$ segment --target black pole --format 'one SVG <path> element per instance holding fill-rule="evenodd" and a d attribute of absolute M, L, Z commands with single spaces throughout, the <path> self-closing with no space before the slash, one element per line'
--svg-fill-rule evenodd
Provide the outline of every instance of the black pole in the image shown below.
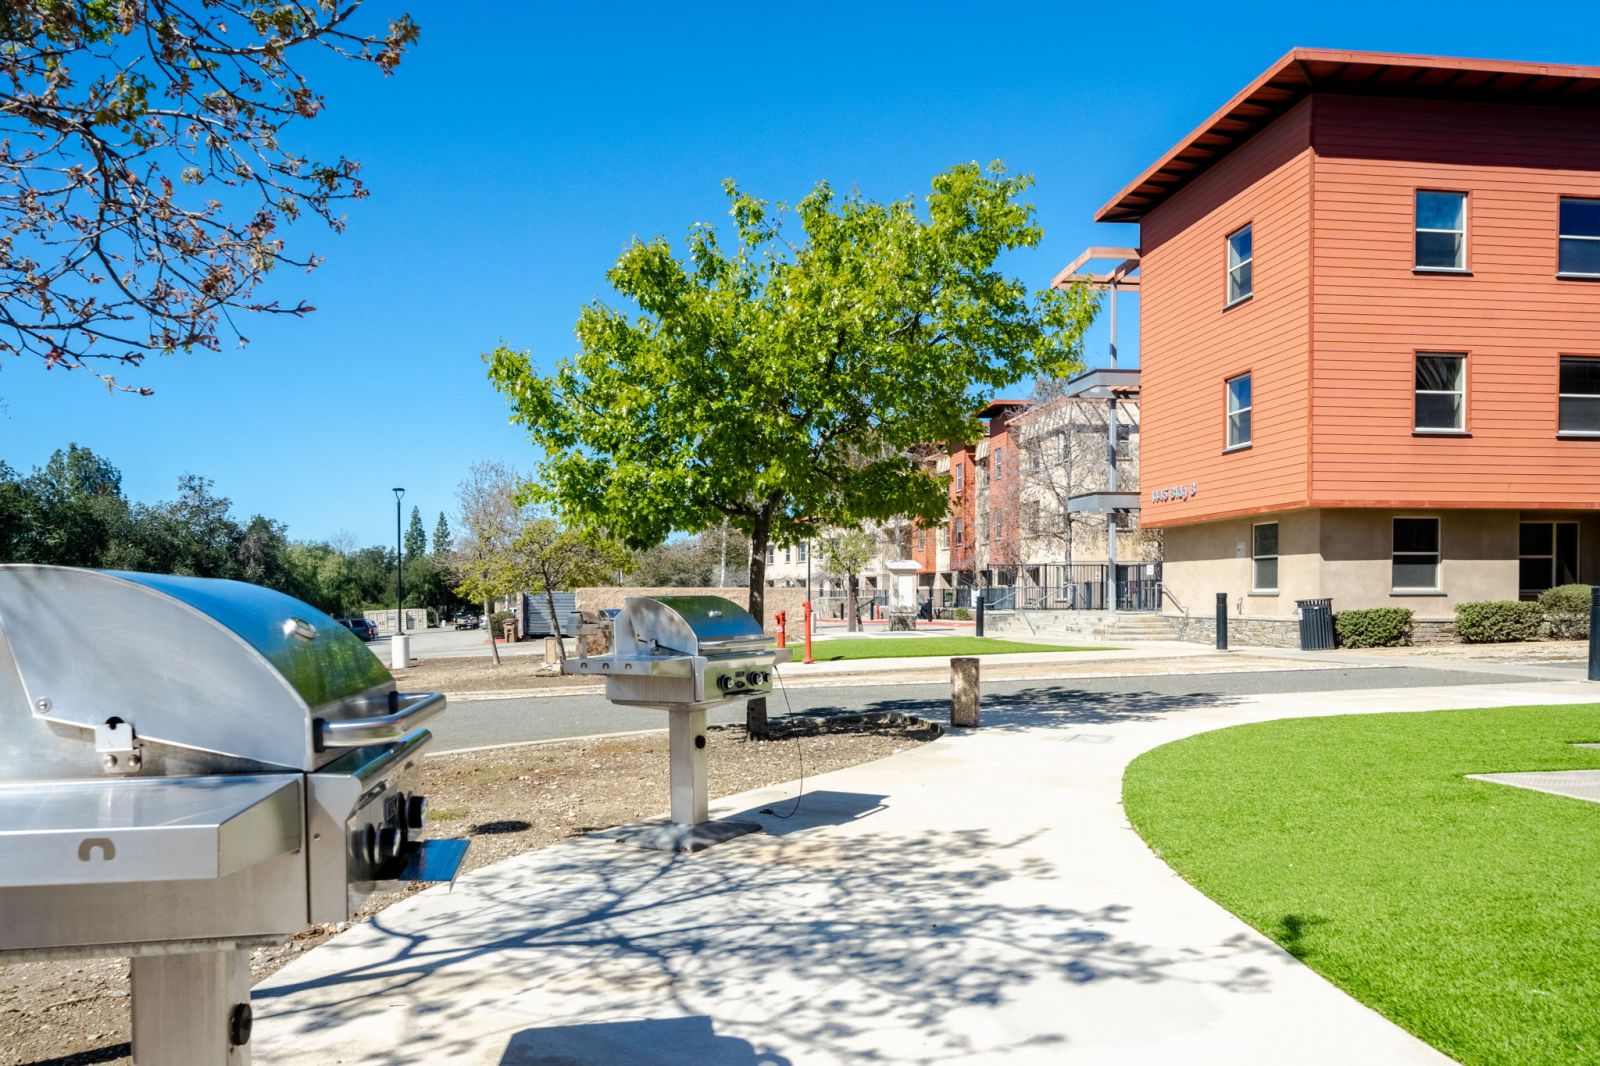
<path fill-rule="evenodd" d="M 1218 593 L 1216 597 L 1216 649 L 1222 651 L 1228 650 L 1227 593 Z"/>
<path fill-rule="evenodd" d="M 985 636 L 985 603 L 984 588 L 979 588 L 976 592 L 975 636 L 980 638 Z"/>
<path fill-rule="evenodd" d="M 1600 585 L 1591 588 L 1591 601 L 1589 634 L 1588 681 L 1600 681 Z"/>
<path fill-rule="evenodd" d="M 401 503 L 404 492 L 404 488 L 395 488 L 396 503 L 397 585 L 397 634 L 404 634 L 403 595 L 403 553 L 401 531 Z"/>

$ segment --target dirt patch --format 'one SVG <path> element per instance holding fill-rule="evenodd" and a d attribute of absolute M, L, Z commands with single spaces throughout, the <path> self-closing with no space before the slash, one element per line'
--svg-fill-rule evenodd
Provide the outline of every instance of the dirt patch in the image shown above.
<path fill-rule="evenodd" d="M 423 791 L 429 798 L 429 837 L 472 837 L 465 872 L 577 835 L 662 814 L 668 797 L 667 739 L 665 732 L 435 756 L 424 760 Z M 130 1020 L 126 959 L 90 959 L 0 966 L 0 1066 L 70 1066 L 127 1061 Z M 798 779 L 803 757 L 806 777 L 867 762 L 916 746 L 939 735 L 939 730 L 910 717 L 877 715 L 842 717 L 812 726 L 797 726 L 792 739 L 748 744 L 741 726 L 708 729 L 708 786 L 715 797 Z M 253 976 L 257 982 L 344 927 L 321 925 L 276 948 L 257 950 L 252 957 Z M 358 920 L 363 920 L 419 889 L 369 899 Z"/>
<path fill-rule="evenodd" d="M 1450 660 L 1487 662 L 1536 663 L 1586 661 L 1588 656 L 1588 640 L 1537 640 L 1523 642 L 1488 644 L 1425 644 L 1400 648 L 1360 649 L 1358 654 L 1403 657 L 1425 657 Z"/>

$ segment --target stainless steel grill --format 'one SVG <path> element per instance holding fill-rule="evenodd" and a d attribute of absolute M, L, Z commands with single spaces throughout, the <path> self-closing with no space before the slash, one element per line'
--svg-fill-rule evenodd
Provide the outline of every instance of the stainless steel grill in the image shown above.
<path fill-rule="evenodd" d="M 248 948 L 279 941 L 313 924 L 349 920 L 369 894 L 413 880 L 453 880 L 467 842 L 420 840 L 425 800 L 413 790 L 430 733 L 417 727 L 445 707 L 441 694 L 397 694 L 391 676 L 356 636 L 308 605 L 267 589 L 236 582 L 33 566 L 0 566 L 0 915 L 0 960 L 87 955 L 132 956 L 135 1059 L 142 1065 L 249 1061 Z"/>
<path fill-rule="evenodd" d="M 704 733 L 707 709 L 771 693 L 775 666 L 793 653 L 774 648 L 754 616 L 725 598 L 710 596 L 631 597 L 614 621 L 613 651 L 610 655 L 566 660 L 563 673 L 605 677 L 609 702 L 668 710 L 671 771 L 671 823 L 678 828 L 631 837 L 642 846 L 691 851 L 760 828 L 750 823 L 709 822 Z"/>

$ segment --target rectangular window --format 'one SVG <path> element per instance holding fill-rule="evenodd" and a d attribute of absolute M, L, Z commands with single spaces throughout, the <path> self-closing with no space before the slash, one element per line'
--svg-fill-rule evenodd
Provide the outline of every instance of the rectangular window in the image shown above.
<path fill-rule="evenodd" d="M 809 547 L 809 542 L 803 542 L 796 547 L 798 552 L 797 561 L 802 563 L 808 561 Z"/>
<path fill-rule="evenodd" d="M 959 518 L 954 521 L 954 544 L 958 547 L 963 546 L 964 542 L 964 520 Z"/>
<path fill-rule="evenodd" d="M 765 561 L 768 566 L 774 565 L 775 559 L 775 546 L 769 545 L 766 550 L 766 556 Z"/>
<path fill-rule="evenodd" d="M 1226 448 L 1240 448 L 1252 443 L 1252 383 L 1250 373 L 1226 381 L 1227 418 L 1226 423 Z"/>
<path fill-rule="evenodd" d="M 937 532 L 937 548 L 941 550 L 946 550 L 949 546 L 950 531 L 948 526 L 940 526 Z"/>
<path fill-rule="evenodd" d="M 964 491 L 964 465 L 959 463 L 954 466 L 954 480 L 955 490 L 958 494 Z"/>
<path fill-rule="evenodd" d="M 992 478 L 997 481 L 1003 478 L 1003 449 L 996 448 L 993 453 L 991 458 L 992 470 Z"/>
<path fill-rule="evenodd" d="M 792 562 L 792 548 L 786 547 L 784 554 L 784 561 L 786 565 Z"/>
<path fill-rule="evenodd" d="M 1600 359 L 1562 356 L 1560 360 L 1558 408 L 1559 412 L 1558 431 L 1563 434 L 1600 435 Z"/>
<path fill-rule="evenodd" d="M 1253 525 L 1252 550 L 1253 569 L 1252 576 L 1252 591 L 1258 593 L 1276 593 L 1278 589 L 1279 524 L 1274 522 Z"/>
<path fill-rule="evenodd" d="M 1417 191 L 1415 203 L 1415 267 L 1421 270 L 1466 270 L 1466 194 L 1457 192 Z"/>
<path fill-rule="evenodd" d="M 1541 592 L 1560 585 L 1578 583 L 1579 530 L 1577 521 L 1557 521 L 1553 522 L 1522 522 L 1519 531 L 1519 594 L 1522 599 L 1535 599 Z"/>
<path fill-rule="evenodd" d="M 918 529 L 915 535 L 915 550 L 919 553 L 925 552 L 926 547 L 926 535 L 924 530 Z"/>
<path fill-rule="evenodd" d="M 1227 237 L 1228 274 L 1227 293 L 1227 304 L 1232 305 L 1250 297 L 1253 291 L 1252 267 L 1253 259 L 1252 225 L 1247 225 Z"/>
<path fill-rule="evenodd" d="M 1440 540 L 1440 521 L 1436 518 L 1394 518 L 1393 523 L 1392 591 L 1439 591 Z"/>
<path fill-rule="evenodd" d="M 1559 253 L 1558 272 L 1563 275 L 1600 277 L 1600 199 L 1561 198 L 1559 208 Z"/>
<path fill-rule="evenodd" d="M 1414 428 L 1420 432 L 1463 432 L 1465 428 L 1465 356 L 1461 354 L 1441 353 L 1418 353 L 1416 357 L 1415 378 Z"/>
<path fill-rule="evenodd" d="M 1041 527 L 1040 519 L 1041 509 L 1039 502 L 1035 501 L 1029 501 L 1024 505 L 1023 514 L 1023 521 L 1026 531 L 1037 534 Z"/>

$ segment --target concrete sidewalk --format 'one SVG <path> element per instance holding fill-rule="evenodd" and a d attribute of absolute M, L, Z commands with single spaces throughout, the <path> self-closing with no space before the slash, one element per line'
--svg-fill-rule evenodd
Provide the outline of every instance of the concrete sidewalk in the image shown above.
<path fill-rule="evenodd" d="M 748 793 L 717 804 L 720 814 L 759 820 L 767 830 L 694 856 L 665 856 L 591 838 L 576 839 L 470 874 L 449 894 L 437 889 L 402 902 L 287 967 L 255 991 L 259 1059 L 276 1063 L 520 1063 L 544 1066 L 814 1066 L 838 1063 L 1152 1064 L 1442 1064 L 1450 1061 L 1343 994 L 1186 884 L 1149 852 L 1127 824 L 1119 802 L 1122 770 L 1138 753 L 1183 736 L 1231 724 L 1290 716 L 1593 700 L 1593 692 L 1577 684 L 1531 684 L 1257 697 L 1169 697 L 1123 710 L 1072 706 L 986 717 L 983 729 L 807 782 L 795 816 L 793 786 Z"/>

